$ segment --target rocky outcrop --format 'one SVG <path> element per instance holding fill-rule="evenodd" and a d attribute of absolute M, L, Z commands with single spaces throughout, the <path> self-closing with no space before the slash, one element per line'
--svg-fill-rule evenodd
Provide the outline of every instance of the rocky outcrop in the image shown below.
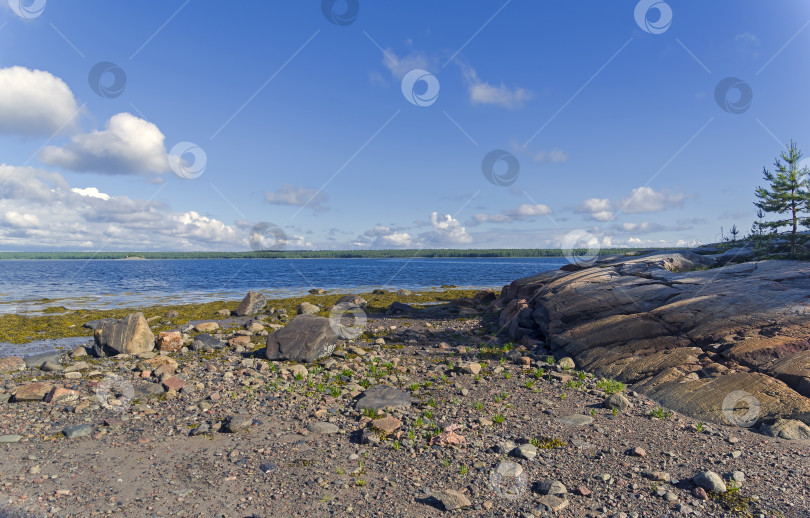
<path fill-rule="evenodd" d="M 620 380 L 668 407 L 707 421 L 748 426 L 782 417 L 810 421 L 810 263 L 778 260 L 723 265 L 713 258 L 682 251 L 670 253 L 653 253 L 638 257 L 608 257 L 577 271 L 552 271 L 514 281 L 502 293 L 501 329 L 517 339 L 527 336 L 543 339 L 558 354 L 572 356 L 580 367 L 601 376 Z"/>
<path fill-rule="evenodd" d="M 266 357 L 270 360 L 289 360 L 307 363 L 312 362 L 332 354 L 337 344 L 338 336 L 330 319 L 311 315 L 298 315 L 283 328 L 276 332 L 269 335 L 267 340 Z"/>
<path fill-rule="evenodd" d="M 104 322 L 94 333 L 94 352 L 97 356 L 101 357 L 123 353 L 130 354 L 138 354 L 151 351 L 155 348 L 155 338 L 143 313 L 133 313 L 118 321 L 110 322 Z"/>

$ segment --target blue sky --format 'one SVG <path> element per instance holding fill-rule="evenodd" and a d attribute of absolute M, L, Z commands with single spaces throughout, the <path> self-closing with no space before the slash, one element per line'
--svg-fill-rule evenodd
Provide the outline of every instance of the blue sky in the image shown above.
<path fill-rule="evenodd" d="M 0 11 L 0 250 L 246 250 L 253 248 L 507 248 L 577 246 L 662 246 L 713 241 L 734 224 L 746 233 L 755 217 L 753 191 L 767 167 L 791 138 L 810 152 L 807 57 L 810 53 L 810 4 L 805 1 L 562 1 L 390 2 L 352 1 L 245 2 L 231 5 L 199 0 L 70 3 L 53 0 L 3 0 Z M 488 179 L 481 164 L 492 151 L 500 151 Z M 716 94 L 717 86 L 731 76 L 733 86 Z"/>

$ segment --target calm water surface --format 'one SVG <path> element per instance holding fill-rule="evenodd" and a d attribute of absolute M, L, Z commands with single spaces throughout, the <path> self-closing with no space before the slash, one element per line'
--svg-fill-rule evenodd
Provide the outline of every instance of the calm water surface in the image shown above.
<path fill-rule="evenodd" d="M 70 309 L 149 305 L 163 303 L 191 303 L 240 299 L 249 290 L 258 290 L 273 298 L 303 294 L 314 287 L 343 292 L 406 288 L 416 290 L 451 285 L 462 287 L 499 288 L 515 279 L 560 267 L 567 261 L 563 258 L 463 258 L 457 259 L 271 259 L 153 260 L 0 260 L 0 313 L 36 313 L 49 306 L 64 306 Z"/>

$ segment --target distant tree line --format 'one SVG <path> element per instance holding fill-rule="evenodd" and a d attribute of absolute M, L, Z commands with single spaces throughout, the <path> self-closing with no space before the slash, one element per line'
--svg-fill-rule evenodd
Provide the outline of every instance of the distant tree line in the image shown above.
<path fill-rule="evenodd" d="M 403 258 L 517 258 L 562 257 L 565 252 L 560 249 L 393 249 L 389 250 L 313 250 L 222 252 L 0 252 L 0 259 L 32 260 L 37 259 L 72 259 L 76 260 L 141 258 L 146 259 L 317 259 L 380 259 Z M 612 248 L 599 250 L 600 255 L 622 254 L 649 249 L 635 248 Z M 572 251 L 578 256 L 587 255 L 588 249 Z"/>

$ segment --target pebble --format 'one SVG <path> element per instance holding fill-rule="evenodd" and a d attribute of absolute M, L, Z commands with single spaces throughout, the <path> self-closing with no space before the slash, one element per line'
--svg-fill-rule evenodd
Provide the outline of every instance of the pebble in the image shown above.
<path fill-rule="evenodd" d="M 451 511 L 468 508 L 472 505 L 469 499 L 458 491 L 450 489 L 444 489 L 433 492 L 433 497 L 441 502 L 445 511 Z"/>
<path fill-rule="evenodd" d="M 65 427 L 62 432 L 67 439 L 73 439 L 90 436 L 93 430 L 92 426 L 89 424 L 80 424 L 82 425 L 69 426 Z"/>
<path fill-rule="evenodd" d="M 720 475 L 712 471 L 705 471 L 697 473 L 693 478 L 694 483 L 707 491 L 718 493 L 725 493 L 727 489 L 726 485 Z"/>
<path fill-rule="evenodd" d="M 313 422 L 306 427 L 309 432 L 314 433 L 328 435 L 336 433 L 339 431 L 339 427 L 334 424 L 327 422 Z"/>

